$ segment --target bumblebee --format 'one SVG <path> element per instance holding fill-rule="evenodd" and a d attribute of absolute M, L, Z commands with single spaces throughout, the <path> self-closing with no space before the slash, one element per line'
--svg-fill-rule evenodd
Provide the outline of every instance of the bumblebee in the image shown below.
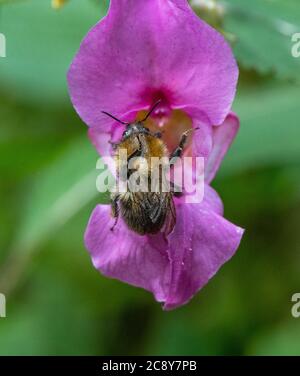
<path fill-rule="evenodd" d="M 119 216 L 121 216 L 129 229 L 141 235 L 151 234 L 155 234 L 161 231 L 167 235 L 173 230 L 176 222 L 176 212 L 173 197 L 176 194 L 171 182 L 171 189 L 167 192 L 163 191 L 160 178 L 159 180 L 160 184 L 156 188 L 145 191 L 131 191 L 130 189 L 123 193 L 119 192 L 111 193 L 111 213 L 113 218 L 115 218 L 115 222 L 111 230 L 113 231 L 118 221 Z M 132 172 L 141 167 L 140 158 L 142 158 L 146 161 L 147 165 L 153 168 L 152 157 L 157 157 L 156 160 L 165 160 L 170 161 L 174 158 L 180 158 L 184 149 L 190 129 L 183 133 L 179 143 L 173 152 L 169 155 L 167 147 L 163 140 L 161 132 L 151 132 L 144 124 L 148 118 L 160 101 L 157 101 L 143 120 L 130 123 L 126 123 L 118 119 L 105 111 L 101 111 L 126 127 L 121 139 L 119 143 L 112 143 L 115 154 L 117 166 L 117 179 L 125 180 L 130 178 Z M 121 149 L 125 149 L 127 158 L 125 165 L 128 166 L 135 158 L 137 165 L 130 171 L 126 168 L 126 175 L 122 171 L 121 164 L 118 156 Z M 153 188 L 151 173 L 152 169 L 147 169 L 143 176 L 143 170 L 141 175 L 148 186 Z M 160 166 L 160 177 L 164 172 L 163 166 Z"/>

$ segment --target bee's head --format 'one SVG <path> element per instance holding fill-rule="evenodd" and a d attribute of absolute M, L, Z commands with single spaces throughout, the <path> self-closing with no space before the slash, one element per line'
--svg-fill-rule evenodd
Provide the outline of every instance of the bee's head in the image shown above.
<path fill-rule="evenodd" d="M 123 133 L 122 137 L 125 138 L 132 136 L 133 134 L 142 133 L 149 133 L 149 129 L 145 127 L 143 121 L 136 121 L 138 122 L 131 123 L 126 125 L 126 128 L 124 132 Z"/>
<path fill-rule="evenodd" d="M 129 137 L 133 134 L 138 133 L 148 133 L 149 129 L 144 126 L 144 123 L 157 106 L 161 101 L 162 100 L 158 100 L 152 107 L 144 119 L 140 121 L 138 121 L 131 123 L 124 122 L 115 117 L 109 113 L 104 111 L 101 112 L 112 118 L 118 122 L 124 125 L 126 125 L 126 128 L 124 132 L 122 137 L 125 138 Z"/>

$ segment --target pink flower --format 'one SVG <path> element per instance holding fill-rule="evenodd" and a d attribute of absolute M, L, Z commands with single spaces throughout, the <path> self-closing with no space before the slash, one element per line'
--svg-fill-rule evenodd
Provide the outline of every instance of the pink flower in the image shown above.
<path fill-rule="evenodd" d="M 94 266 L 105 275 L 151 291 L 157 301 L 164 303 L 164 309 L 172 309 L 188 302 L 235 252 L 241 240 L 243 230 L 224 219 L 222 202 L 217 194 L 209 185 L 239 128 L 238 118 L 230 111 L 236 88 L 238 69 L 230 48 L 222 36 L 195 15 L 185 0 L 111 0 L 108 15 L 93 28 L 84 39 L 68 73 L 69 88 L 72 101 L 77 112 L 90 128 L 89 135 L 101 155 L 110 155 L 111 149 L 110 140 L 119 140 L 123 130 L 120 125 L 103 114 L 102 110 L 108 111 L 124 121 L 133 121 L 139 112 L 147 110 L 160 98 L 161 102 L 150 121 L 152 127 L 165 127 L 164 135 L 167 145 L 174 143 L 174 137 L 182 127 L 189 123 L 192 127 L 199 128 L 186 152 L 190 155 L 205 157 L 205 185 L 204 200 L 198 204 L 187 204 L 180 200 L 176 201 L 177 222 L 173 231 L 167 237 L 161 233 L 157 235 L 141 236 L 128 229 L 121 219 L 114 231 L 109 231 L 113 221 L 110 216 L 110 206 L 98 205 L 92 213 L 85 235 L 85 243 L 91 255 Z"/>

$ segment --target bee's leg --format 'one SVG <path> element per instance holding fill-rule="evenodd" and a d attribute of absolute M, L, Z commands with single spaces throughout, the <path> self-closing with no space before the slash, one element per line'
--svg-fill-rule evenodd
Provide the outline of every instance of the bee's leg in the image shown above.
<path fill-rule="evenodd" d="M 139 157 L 141 153 L 141 152 L 140 150 L 136 150 L 131 154 L 130 154 L 128 158 L 128 163 L 130 160 L 131 159 L 137 157 Z"/>
<path fill-rule="evenodd" d="M 173 159 L 180 158 L 182 155 L 182 153 L 186 144 L 187 138 L 189 133 L 193 131 L 199 129 L 197 128 L 193 129 L 189 129 L 182 134 L 179 144 L 176 149 L 172 152 L 169 158 L 170 162 L 172 162 Z M 182 191 L 178 191 L 178 189 L 175 189 L 176 187 L 173 182 L 170 182 L 171 186 L 171 192 L 173 192 L 174 196 L 179 197 L 183 195 Z M 170 168 L 174 167 L 174 163 L 171 163 L 170 164 Z"/>
<path fill-rule="evenodd" d="M 112 232 L 117 224 L 119 216 L 119 207 L 118 203 L 119 199 L 119 195 L 117 194 L 113 194 L 111 197 L 111 214 L 114 219 L 115 217 L 115 221 L 113 225 L 110 229 Z"/>
<path fill-rule="evenodd" d="M 120 143 L 115 143 L 111 141 L 108 141 L 110 145 L 111 145 L 113 150 L 115 151 L 117 148 L 119 144 Z"/>
<path fill-rule="evenodd" d="M 127 160 L 127 163 L 129 163 L 132 158 L 135 158 L 140 156 L 141 155 L 141 151 L 140 150 L 136 150 L 131 154 L 130 155 Z M 133 172 L 137 170 L 133 169 L 129 169 L 128 167 L 127 172 L 127 180 L 128 180 Z"/>
<path fill-rule="evenodd" d="M 144 158 L 148 153 L 149 151 L 148 144 L 144 136 L 138 138 L 139 142 L 139 144 L 140 156 Z"/>
<path fill-rule="evenodd" d="M 176 198 L 177 197 L 181 197 L 183 194 L 182 189 L 180 192 L 180 188 L 173 183 L 175 182 L 170 181 L 170 190 Z"/>
<path fill-rule="evenodd" d="M 170 156 L 170 160 L 172 160 L 174 158 L 180 158 L 184 149 L 184 147 L 186 144 L 187 139 L 188 135 L 193 129 L 189 129 L 182 134 L 179 144 L 176 149 L 172 152 Z"/>

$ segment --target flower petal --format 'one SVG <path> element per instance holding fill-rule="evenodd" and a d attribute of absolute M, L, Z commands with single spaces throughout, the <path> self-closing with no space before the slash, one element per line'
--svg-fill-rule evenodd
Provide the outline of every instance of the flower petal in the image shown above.
<path fill-rule="evenodd" d="M 205 166 L 205 181 L 209 184 L 213 179 L 223 159 L 235 137 L 239 129 L 239 119 L 234 113 L 230 113 L 226 118 L 223 124 L 219 126 L 213 128 L 213 132 L 212 141 L 213 143 L 211 152 Z"/>
<path fill-rule="evenodd" d="M 113 123 L 100 110 L 108 111 L 125 120 L 133 120 L 128 118 L 129 114 L 149 107 L 153 101 L 152 93 L 163 93 L 172 108 L 182 109 L 208 124 L 221 124 L 230 109 L 234 97 L 238 75 L 238 69 L 229 45 L 219 33 L 198 18 L 193 12 L 186 0 L 112 0 L 108 15 L 93 28 L 84 39 L 68 73 L 69 89 L 72 101 L 78 113 L 89 126 L 96 126 L 104 130 Z"/>
<path fill-rule="evenodd" d="M 88 136 L 94 146 L 99 154 L 102 158 L 103 161 L 110 171 L 115 178 L 116 176 L 116 166 L 115 161 L 112 156 L 113 153 L 111 143 L 110 145 L 111 140 L 111 136 L 109 133 L 105 132 L 100 132 L 95 128 L 89 128 L 88 132 Z"/>
<path fill-rule="evenodd" d="M 129 230 L 120 218 L 113 232 L 110 230 L 114 221 L 110 215 L 110 207 L 107 205 L 98 205 L 94 210 L 88 224 L 85 235 L 85 244 L 91 255 L 94 266 L 103 274 L 109 277 L 115 278 L 136 286 L 141 287 L 152 292 L 157 301 L 165 301 L 168 284 L 169 270 L 169 262 L 166 249 L 167 243 L 161 235 L 151 236 L 140 236 Z"/>
<path fill-rule="evenodd" d="M 205 123 L 204 122 L 194 121 L 194 128 L 198 128 L 194 131 L 193 138 L 193 145 L 192 152 L 193 156 L 197 156 L 208 157 L 212 149 L 213 135 L 213 128 L 212 126 Z"/>
<path fill-rule="evenodd" d="M 224 209 L 222 201 L 220 197 L 216 191 L 210 186 L 206 184 L 204 186 L 204 198 L 202 204 L 203 208 L 210 211 L 210 210 L 221 216 L 223 216 Z"/>
<path fill-rule="evenodd" d="M 169 256 L 171 264 L 171 279 L 169 292 L 163 309 L 170 310 L 186 303 L 195 295 L 198 290 L 202 288 L 224 263 L 232 257 L 238 247 L 243 233 L 242 229 L 229 222 L 215 212 L 201 205 L 192 204 L 188 205 L 177 205 L 177 223 L 173 232 L 169 237 Z"/>

